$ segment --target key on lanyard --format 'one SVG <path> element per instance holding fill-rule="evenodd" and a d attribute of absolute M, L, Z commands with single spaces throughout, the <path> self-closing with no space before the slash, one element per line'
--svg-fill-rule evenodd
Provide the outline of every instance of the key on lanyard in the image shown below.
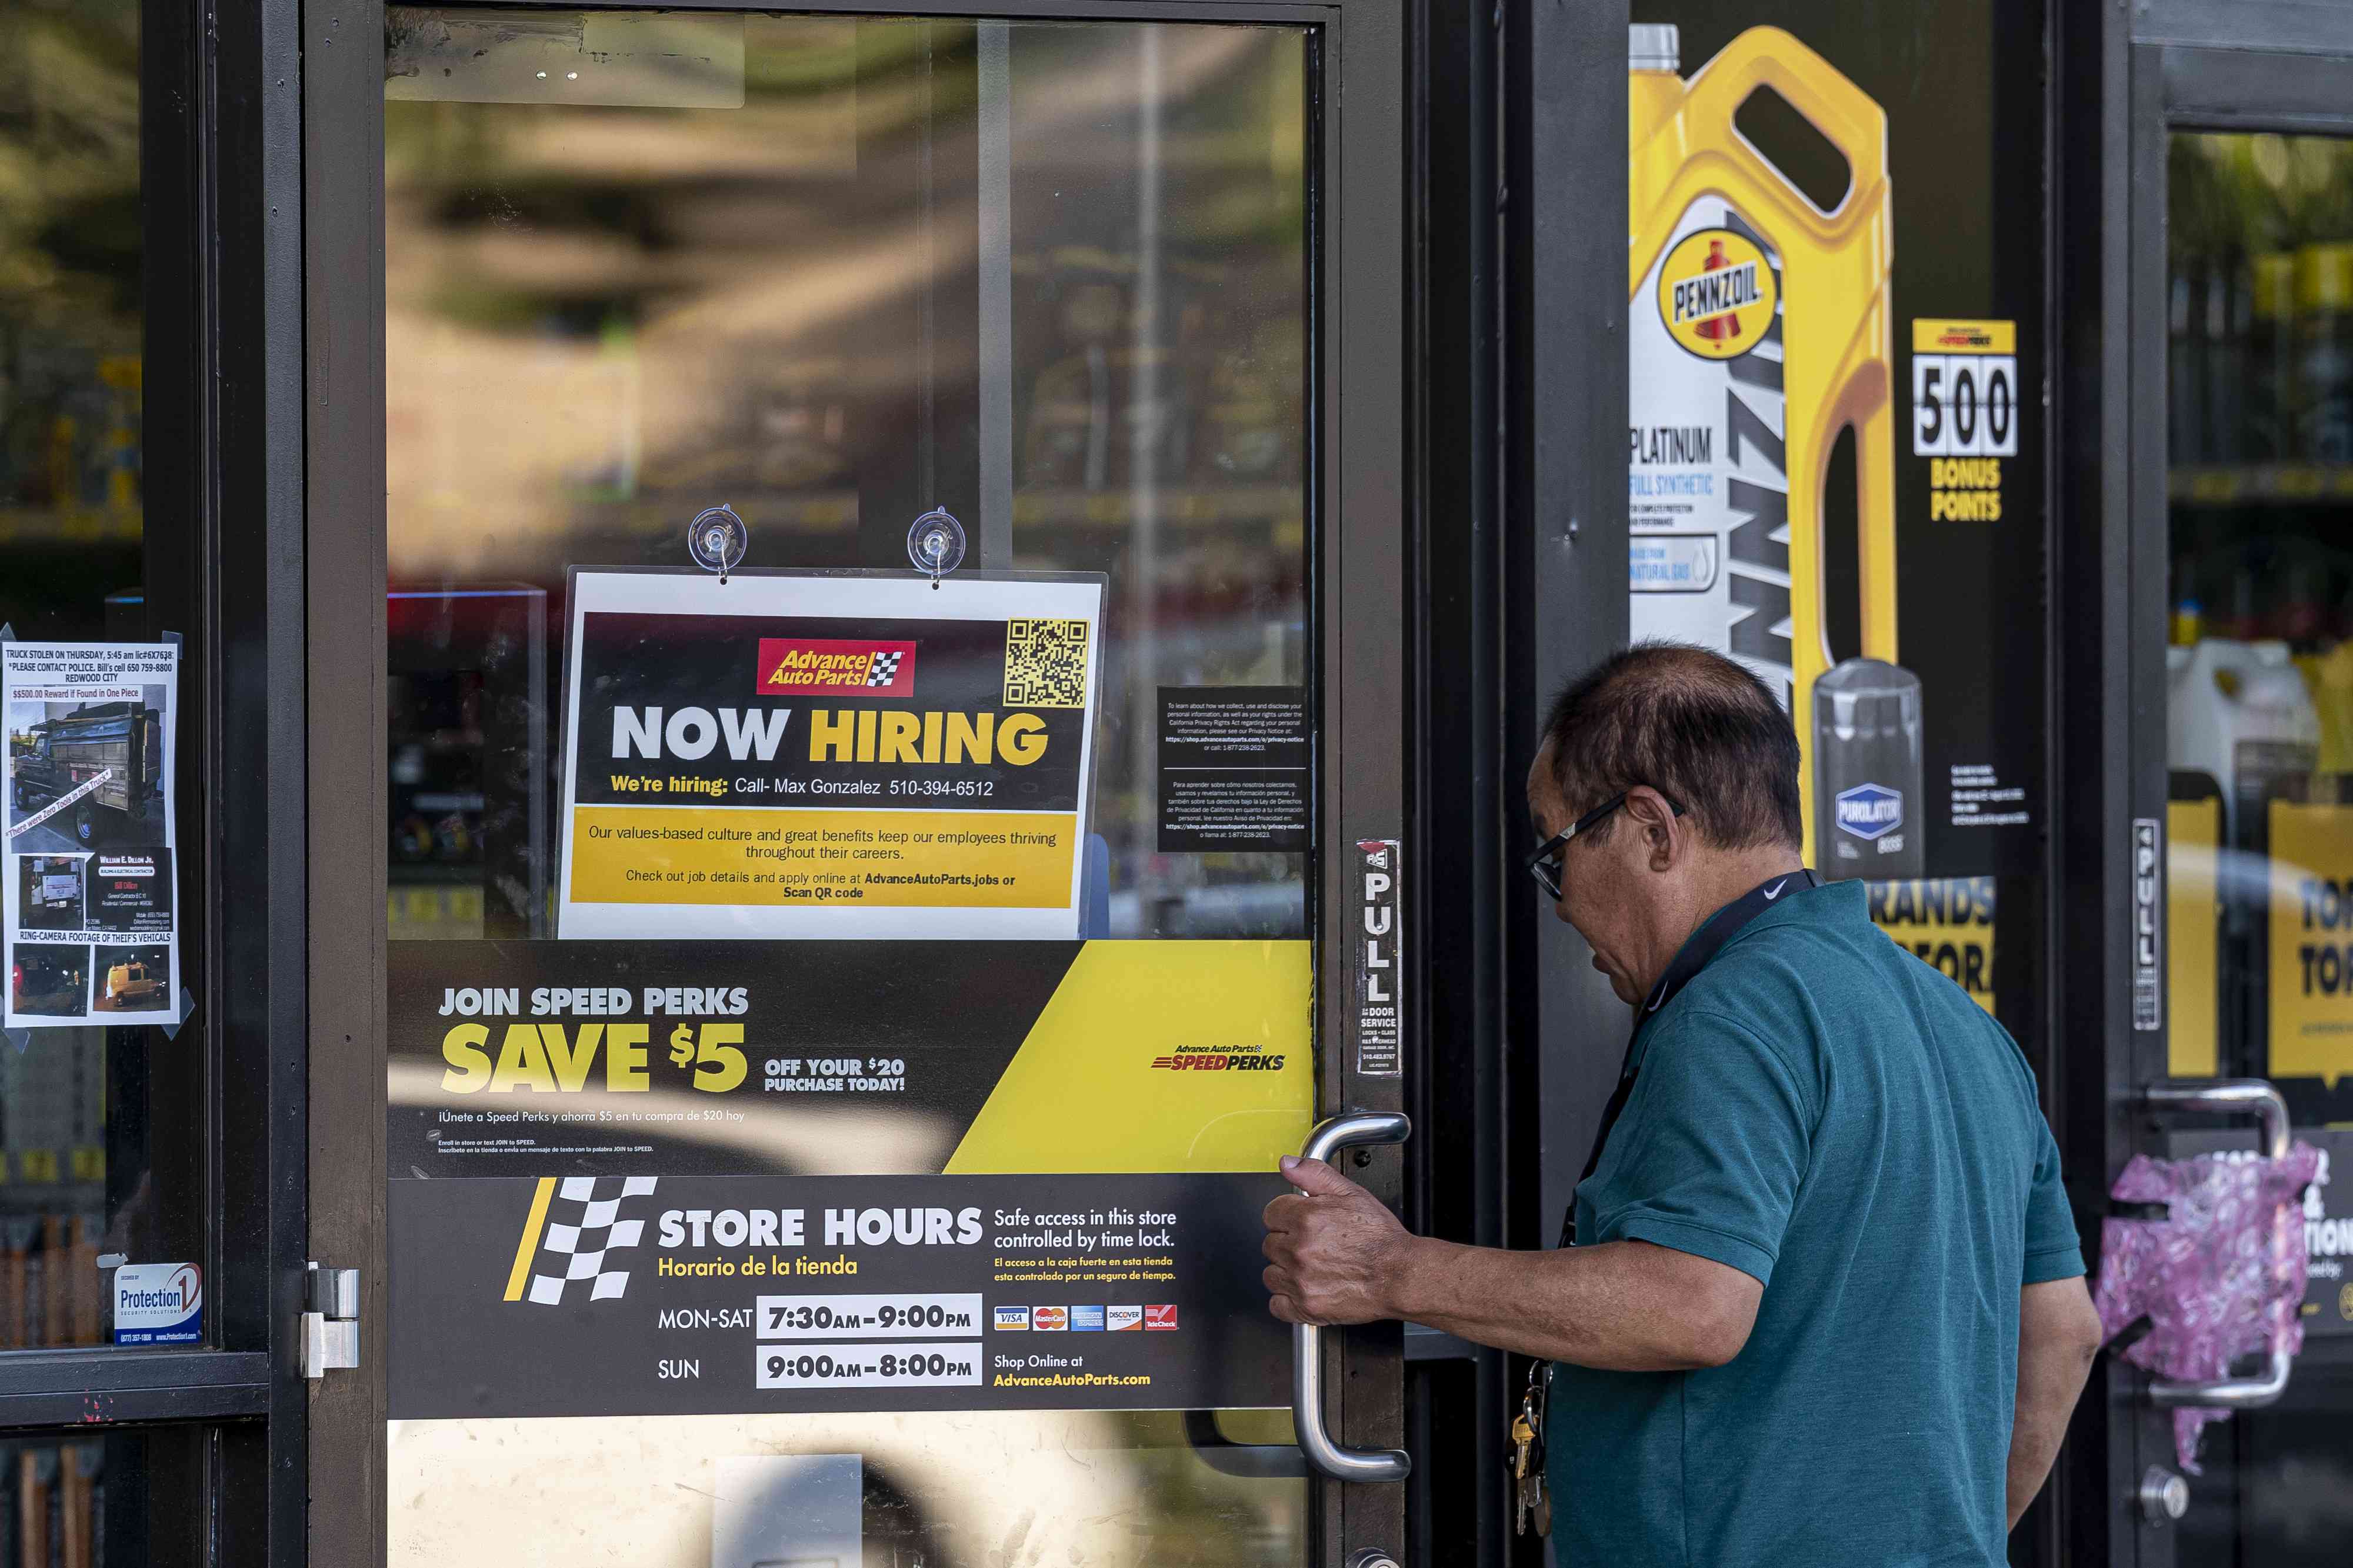
<path fill-rule="evenodd" d="M 1532 1513 L 1535 1519 L 1538 1536 L 1549 1534 L 1550 1507 L 1545 1478 L 1544 1428 L 1545 1417 L 1545 1384 L 1549 1368 L 1533 1368 L 1528 1389 L 1511 1428 L 1515 1500 L 1515 1534 L 1525 1535 Z"/>

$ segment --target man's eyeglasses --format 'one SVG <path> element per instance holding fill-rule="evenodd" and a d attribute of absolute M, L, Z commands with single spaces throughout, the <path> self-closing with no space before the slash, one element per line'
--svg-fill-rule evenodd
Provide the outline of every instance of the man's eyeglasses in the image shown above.
<path fill-rule="evenodd" d="M 1553 837 L 1525 858 L 1526 868 L 1553 902 L 1561 899 L 1561 858 L 1571 840 L 1626 805 L 1630 792 L 1618 795 L 1577 819 L 1565 831 Z M 1676 817 L 1686 814 L 1680 804 L 1662 794 Z"/>

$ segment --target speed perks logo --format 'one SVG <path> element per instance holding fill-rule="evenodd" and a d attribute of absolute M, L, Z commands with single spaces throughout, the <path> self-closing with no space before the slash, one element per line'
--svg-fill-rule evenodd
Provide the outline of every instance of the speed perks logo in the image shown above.
<path fill-rule="evenodd" d="M 824 695 L 913 696 L 917 646 L 914 642 L 807 638 L 763 638 L 759 639 L 756 689 L 762 696 Z"/>
<path fill-rule="evenodd" d="M 1226 1045 L 1191 1045 L 1176 1047 L 1173 1053 L 1155 1057 L 1150 1064 L 1154 1069 L 1186 1071 L 1280 1071 L 1286 1058 L 1280 1052 L 1269 1052 L 1261 1042 Z"/>

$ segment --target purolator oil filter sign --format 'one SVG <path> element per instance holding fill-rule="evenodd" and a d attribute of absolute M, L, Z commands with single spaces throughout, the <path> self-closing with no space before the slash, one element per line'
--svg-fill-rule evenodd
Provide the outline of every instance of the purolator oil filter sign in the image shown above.
<path fill-rule="evenodd" d="M 1996 105 L 2039 80 L 2031 51 L 2012 67 L 1987 40 L 2040 34 L 2032 8 L 2000 0 L 1938 8 L 1915 27 L 1887 29 L 1883 11 L 1853 0 L 1638 5 L 1630 43 L 1629 497 L 1631 634 L 1723 650 L 1759 675 L 1788 706 L 1800 742 L 1807 858 L 1827 876 L 1892 881 L 2032 869 L 2042 659 L 2039 456 L 2019 374 L 2039 320 L 2041 164 L 2036 115 L 2000 123 Z"/>
<path fill-rule="evenodd" d="M 723 583 L 695 573 L 578 570 L 572 576 L 559 931 L 561 937 L 1075 937 L 1097 697 L 1103 582 L 1096 576 L 923 580 L 898 574 L 734 574 Z"/>
<path fill-rule="evenodd" d="M 417 942 L 391 945 L 387 1153 L 392 1314 L 387 1375 L 394 1418 L 876 1410 L 1256 1407 L 1287 1397 L 1287 1333 L 1266 1310 L 1259 1214 L 1286 1186 L 1274 1165 L 1306 1136 L 1314 1101 L 1311 944 L 1305 942 Z"/>

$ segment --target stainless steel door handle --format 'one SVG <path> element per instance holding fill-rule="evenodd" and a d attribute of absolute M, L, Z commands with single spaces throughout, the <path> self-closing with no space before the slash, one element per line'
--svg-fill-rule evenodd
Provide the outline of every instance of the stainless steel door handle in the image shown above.
<path fill-rule="evenodd" d="M 1359 1483 L 1404 1480 L 1411 1472 L 1410 1456 L 1400 1450 L 1355 1449 L 1340 1446 L 1328 1435 L 1324 1417 L 1324 1385 L 1319 1326 L 1295 1323 L 1293 1330 L 1293 1412 L 1297 1445 L 1313 1471 L 1333 1480 Z M 1316 1126 L 1302 1152 L 1303 1157 L 1326 1161 L 1340 1149 L 1361 1144 L 1402 1142 L 1410 1134 L 1410 1119 L 1398 1112 L 1362 1112 L 1339 1115 Z"/>
<path fill-rule="evenodd" d="M 2272 1159 L 2284 1158 L 2291 1147 L 2290 1114 L 2282 1094 L 2265 1079 L 2167 1080 L 2150 1084 L 2141 1092 L 2144 1108 L 2155 1114 L 2253 1115 L 2260 1121 L 2264 1155 Z M 2265 1373 L 2253 1377 L 2193 1381 L 2153 1379 L 2147 1388 L 2152 1404 L 2161 1408 L 2206 1407 L 2237 1410 L 2260 1408 L 2278 1401 L 2287 1385 L 2293 1359 L 2284 1346 L 2274 1346 Z"/>
<path fill-rule="evenodd" d="M 2291 1146 L 2290 1115 L 2283 1096 L 2269 1081 L 2259 1079 L 2173 1079 L 2148 1084 L 2143 1090 L 2144 1103 L 2156 1113 L 2253 1114 L 2260 1121 L 2266 1157 L 2284 1158 Z"/>

